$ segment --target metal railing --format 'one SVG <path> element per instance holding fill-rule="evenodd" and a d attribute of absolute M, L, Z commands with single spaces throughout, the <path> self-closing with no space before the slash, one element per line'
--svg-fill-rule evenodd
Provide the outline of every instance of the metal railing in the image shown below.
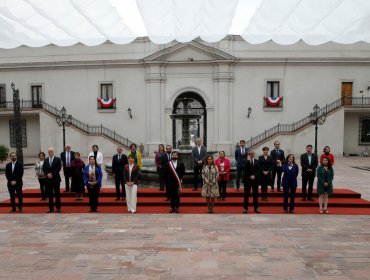
<path fill-rule="evenodd" d="M 102 125 L 91 125 L 82 122 L 72 117 L 72 121 L 67 124 L 78 129 L 89 135 L 96 135 L 103 136 L 128 148 L 133 142 L 127 138 L 122 136 L 114 131 Z M 38 109 L 43 110 L 47 112 L 55 117 L 62 112 L 56 107 L 52 106 L 44 101 L 41 101 L 36 104 L 30 100 L 22 100 L 20 106 L 21 104 L 21 110 L 25 111 L 26 110 L 31 110 Z M 13 101 L 8 101 L 0 104 L 0 111 L 6 111 L 13 110 Z"/>
<path fill-rule="evenodd" d="M 251 147 L 252 148 L 269 139 L 280 134 L 290 133 L 294 133 L 308 125 L 312 123 L 312 116 L 311 114 L 298 121 L 290 124 L 280 124 L 280 123 L 269 129 L 268 129 L 254 137 L 252 137 L 248 140 L 246 142 L 247 147 Z M 318 111 L 318 116 L 326 115 L 330 113 L 343 106 L 347 107 L 362 108 L 370 107 L 370 97 L 360 96 L 362 97 L 344 97 L 340 98 L 329 104 L 327 104 Z"/>
<path fill-rule="evenodd" d="M 280 134 L 294 133 L 308 125 L 310 125 L 312 120 L 312 116 L 311 114 L 298 121 L 288 124 L 278 124 L 271 128 L 266 130 L 254 137 L 251 137 L 246 143 L 248 147 L 252 147 L 256 146 L 270 138 L 271 138 Z M 82 131 L 87 134 L 104 136 L 128 148 L 133 142 L 110 129 L 102 125 L 91 125 L 82 122 L 74 118 L 72 118 L 70 125 L 81 130 Z M 360 96 L 362 97 L 342 97 L 329 104 L 327 104 L 318 111 L 318 116 L 326 115 L 341 107 L 366 108 L 370 108 L 370 97 Z M 60 109 L 50 105 L 44 101 L 41 101 L 36 103 L 30 100 L 21 100 L 21 110 L 30 110 L 39 109 L 44 110 L 54 116 L 60 115 Z M 8 101 L 0 104 L 0 111 L 4 111 L 13 110 L 13 101 Z"/>

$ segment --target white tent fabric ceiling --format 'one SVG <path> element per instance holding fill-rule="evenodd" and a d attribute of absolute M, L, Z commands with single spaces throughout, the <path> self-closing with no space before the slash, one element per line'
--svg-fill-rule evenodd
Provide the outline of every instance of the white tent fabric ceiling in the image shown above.
<path fill-rule="evenodd" d="M 218 42 L 229 34 L 239 35 L 250 44 L 259 44 L 271 40 L 281 45 L 293 44 L 300 40 L 312 45 L 317 45 L 332 41 L 337 43 L 348 44 L 362 41 L 370 43 L 370 0 L 50 0 L 0 0 L 0 48 L 14 48 L 22 45 L 37 47 L 53 44 L 60 46 L 70 46 L 79 42 L 89 46 L 99 45 L 108 40 L 116 44 L 127 44 L 142 36 L 148 36 L 151 41 L 158 44 L 164 44 L 172 41 L 187 42 L 199 37 L 206 42 Z"/>

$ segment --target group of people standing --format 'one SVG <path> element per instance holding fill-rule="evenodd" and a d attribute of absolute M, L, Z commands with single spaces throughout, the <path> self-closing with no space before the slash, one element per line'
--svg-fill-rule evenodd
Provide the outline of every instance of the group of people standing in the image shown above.
<path fill-rule="evenodd" d="M 244 198 L 243 213 L 248 213 L 249 197 L 252 191 L 254 212 L 261 213 L 258 204 L 258 190 L 261 185 L 261 200 L 268 201 L 268 186 L 274 192 L 275 178 L 278 193 L 283 191 L 283 206 L 284 212 L 294 213 L 294 205 L 299 169 L 293 154 L 285 155 L 277 140 L 274 144 L 274 148 L 270 152 L 268 147 L 263 147 L 261 156 L 257 159 L 253 150 L 246 148 L 244 140 L 240 140 L 239 145 L 235 152 L 236 168 L 236 190 L 239 191 L 241 180 L 244 184 Z M 103 156 L 97 145 L 92 145 L 92 151 L 89 155 L 87 166 L 83 161 L 79 152 L 72 152 L 71 146 L 67 144 L 64 152 L 61 153 L 60 158 L 55 156 L 53 147 L 48 149 L 48 158 L 43 152 L 39 152 L 39 159 L 35 165 L 35 172 L 40 185 L 41 200 L 48 200 L 49 209 L 47 213 L 61 212 L 60 185 L 61 180 L 60 173 L 62 167 L 65 178 L 65 192 L 74 192 L 77 200 L 82 200 L 86 186 L 89 196 L 90 212 L 97 212 L 99 192 L 101 187 L 103 174 L 102 170 Z M 212 155 L 207 155 L 207 149 L 202 144 L 201 139 L 197 138 L 192 153 L 194 171 L 193 192 L 202 187 L 201 195 L 205 198 L 209 213 L 213 213 L 215 200 L 225 200 L 227 186 L 230 179 L 230 161 L 225 155 L 224 151 L 219 152 L 219 157 L 215 161 Z M 306 152 L 301 155 L 300 160 L 302 172 L 302 200 L 314 201 L 313 194 L 314 179 L 317 175 L 317 193 L 319 197 L 320 213 L 328 213 L 328 196 L 333 193 L 333 183 L 334 173 L 333 169 L 334 157 L 330 152 L 330 148 L 326 146 L 320 158 L 312 151 L 312 145 L 306 145 Z M 140 152 L 136 150 L 136 144 L 131 144 L 129 152 L 125 155 L 122 147 L 117 147 L 117 152 L 112 159 L 112 173 L 114 177 L 116 189 L 116 200 L 126 201 L 128 213 L 136 213 L 138 182 L 142 165 L 142 160 Z M 179 159 L 178 153 L 169 145 L 165 147 L 161 143 L 155 157 L 161 191 L 166 191 L 166 200 L 170 201 L 170 213 L 179 213 L 181 192 L 183 187 L 182 179 L 185 174 L 185 166 Z M 6 174 L 12 207 L 11 212 L 16 212 L 15 194 L 17 194 L 19 211 L 23 212 L 22 186 L 23 164 L 17 161 L 16 155 L 13 151 L 10 155 L 12 161 L 6 165 Z"/>
<path fill-rule="evenodd" d="M 248 203 L 250 192 L 252 189 L 254 212 L 260 213 L 258 206 L 258 187 L 261 186 L 261 200 L 267 201 L 268 186 L 272 187 L 270 192 L 274 192 L 275 178 L 278 192 L 283 192 L 283 208 L 285 213 L 294 213 L 295 203 L 295 197 L 298 181 L 299 168 L 295 161 L 295 157 L 292 153 L 285 157 L 284 151 L 280 147 L 280 141 L 274 141 L 274 148 L 269 152 L 269 147 L 262 147 L 263 154 L 256 160 L 254 151 L 248 150 L 245 146 L 245 140 L 240 140 L 240 148 L 236 148 L 235 155 L 237 167 L 236 190 L 240 189 L 240 180 L 243 173 L 244 191 L 244 205 L 243 214 L 248 212 Z M 312 145 L 306 145 L 306 152 L 300 156 L 300 160 L 302 175 L 302 201 L 314 201 L 313 192 L 314 179 L 317 175 L 317 193 L 319 196 L 319 208 L 320 213 L 329 213 L 328 208 L 328 196 L 333 194 L 333 184 L 334 172 L 333 168 L 334 160 L 334 156 L 330 153 L 330 149 L 327 145 L 324 149 L 319 161 L 317 155 L 312 152 Z"/>
<path fill-rule="evenodd" d="M 60 173 L 62 166 L 65 179 L 65 188 L 64 192 L 72 192 L 76 194 L 76 200 L 83 200 L 83 195 L 87 189 L 89 197 L 90 212 L 97 212 L 98 208 L 99 194 L 102 184 L 103 173 L 102 169 L 103 159 L 103 155 L 96 144 L 92 146 L 92 150 L 89 155 L 87 164 L 82 160 L 79 152 L 71 151 L 71 147 L 68 143 L 65 147 L 65 151 L 61 153 L 60 158 L 55 156 L 53 147 L 48 149 L 48 157 L 46 158 L 43 152 L 39 152 L 39 159 L 35 164 L 35 170 L 40 186 L 41 200 L 49 200 L 49 209 L 48 213 L 54 212 L 54 203 L 57 212 L 61 213 L 60 184 L 61 180 Z M 136 144 L 132 144 L 129 153 L 125 155 L 122 147 L 117 147 L 117 154 L 112 157 L 112 174 L 115 178 L 116 192 L 116 200 L 126 200 L 128 212 L 136 213 L 136 204 L 137 182 L 139 175 L 139 171 L 142 165 L 140 153 L 136 151 Z"/>

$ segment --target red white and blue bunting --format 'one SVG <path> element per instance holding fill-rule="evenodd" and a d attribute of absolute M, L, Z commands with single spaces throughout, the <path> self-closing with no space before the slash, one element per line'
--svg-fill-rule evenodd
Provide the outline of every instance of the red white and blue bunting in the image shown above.
<path fill-rule="evenodd" d="M 105 108 L 109 108 L 113 107 L 114 104 L 116 100 L 116 98 L 110 99 L 102 99 L 98 98 L 98 100 L 97 98 L 98 102 L 101 106 L 101 107 Z"/>
<path fill-rule="evenodd" d="M 275 107 L 276 107 L 282 102 L 283 98 L 284 97 L 265 97 L 265 100 L 268 106 Z"/>

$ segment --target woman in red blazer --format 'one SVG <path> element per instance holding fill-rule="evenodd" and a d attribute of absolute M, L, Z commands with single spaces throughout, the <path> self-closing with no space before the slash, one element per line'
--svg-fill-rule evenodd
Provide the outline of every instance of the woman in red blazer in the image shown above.
<path fill-rule="evenodd" d="M 323 150 L 323 154 L 320 157 L 320 164 L 322 164 L 322 162 L 323 158 L 327 157 L 331 164 L 332 167 L 334 164 L 334 158 L 333 154 L 330 153 L 330 148 L 329 146 L 325 146 Z"/>
<path fill-rule="evenodd" d="M 225 157 L 225 153 L 226 152 L 223 151 L 219 152 L 219 157 L 215 160 L 215 164 L 217 167 L 219 174 L 218 181 L 220 197 L 217 199 L 225 200 L 226 194 L 227 183 L 228 183 L 230 175 L 230 161 L 229 159 Z"/>

